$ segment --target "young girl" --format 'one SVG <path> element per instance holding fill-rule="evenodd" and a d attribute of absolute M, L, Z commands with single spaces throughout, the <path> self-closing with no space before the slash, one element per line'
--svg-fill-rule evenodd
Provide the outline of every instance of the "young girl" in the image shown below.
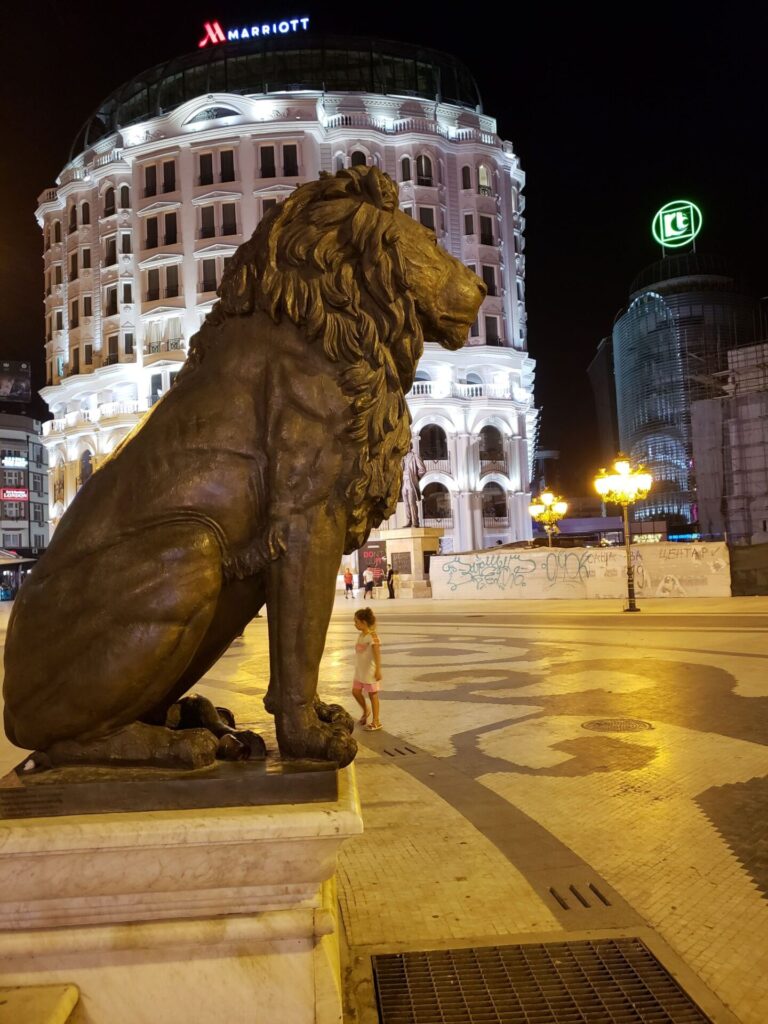
<path fill-rule="evenodd" d="M 379 718 L 379 690 L 382 677 L 381 672 L 380 641 L 375 631 L 376 619 L 371 609 L 367 607 L 356 611 L 354 618 L 354 625 L 361 635 L 355 646 L 355 662 L 352 693 L 364 713 L 359 721 L 367 731 L 376 731 L 382 728 Z M 369 695 L 371 703 L 372 721 L 368 724 L 368 711 L 365 698 L 365 692 Z"/>

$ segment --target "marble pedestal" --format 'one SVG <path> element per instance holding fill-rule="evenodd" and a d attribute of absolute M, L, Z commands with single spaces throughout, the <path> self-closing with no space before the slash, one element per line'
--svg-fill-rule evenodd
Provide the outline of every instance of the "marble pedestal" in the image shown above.
<path fill-rule="evenodd" d="M 353 767 L 339 772 L 339 798 L 332 803 L 90 815 L 0 821 L 0 986 L 72 984 L 80 989 L 80 1001 L 71 1018 L 73 1024 L 200 1024 L 222 1020 L 236 1024 L 341 1024 L 342 1008 L 335 882 L 336 853 L 344 840 L 363 831 Z"/>
<path fill-rule="evenodd" d="M 401 596 L 419 598 L 431 597 L 431 590 L 428 575 L 425 571 L 425 556 L 437 553 L 444 532 L 443 528 L 425 527 L 404 527 L 380 533 L 386 544 L 387 563 L 398 570 Z M 410 567 L 408 572 L 404 569 L 406 565 Z"/>

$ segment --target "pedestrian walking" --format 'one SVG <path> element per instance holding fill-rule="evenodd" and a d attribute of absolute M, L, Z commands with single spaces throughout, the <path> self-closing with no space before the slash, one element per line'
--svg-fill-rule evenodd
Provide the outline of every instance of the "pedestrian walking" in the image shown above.
<path fill-rule="evenodd" d="M 372 597 L 372 594 L 374 582 L 374 575 L 372 569 L 369 567 L 364 570 L 363 574 L 364 598 Z"/>
<path fill-rule="evenodd" d="M 357 611 L 354 616 L 354 625 L 360 634 L 355 645 L 355 659 L 352 694 L 364 712 L 358 722 L 368 731 L 377 731 L 382 728 L 379 711 L 379 694 L 382 677 L 381 666 L 380 642 L 376 629 L 376 618 L 369 606 Z M 369 713 L 366 701 L 366 693 L 371 702 L 371 723 L 368 722 Z"/>
<path fill-rule="evenodd" d="M 386 580 L 388 591 L 388 599 L 395 599 L 394 576 L 395 572 L 391 565 L 388 569 Z"/>
<path fill-rule="evenodd" d="M 345 599 L 354 599 L 353 584 L 353 575 L 348 565 L 344 570 L 343 576 L 345 587 Z"/>

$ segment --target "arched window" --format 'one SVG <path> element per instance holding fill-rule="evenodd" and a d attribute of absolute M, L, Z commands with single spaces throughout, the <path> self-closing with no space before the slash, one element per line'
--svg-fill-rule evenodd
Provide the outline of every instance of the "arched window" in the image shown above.
<path fill-rule="evenodd" d="M 425 524 L 435 522 L 440 525 L 450 524 L 452 517 L 451 498 L 448 490 L 442 483 L 432 482 L 425 487 L 422 494 L 423 506 L 423 516 Z"/>
<path fill-rule="evenodd" d="M 471 189 L 472 186 L 471 181 L 471 169 L 468 165 L 462 166 L 462 189 Z"/>
<path fill-rule="evenodd" d="M 93 473 L 92 454 L 89 450 L 85 450 L 80 457 L 80 479 L 79 481 L 81 486 L 86 483 Z"/>
<path fill-rule="evenodd" d="M 116 212 L 115 199 L 115 191 L 113 187 L 108 187 L 104 194 L 104 216 L 107 217 L 112 215 Z"/>
<path fill-rule="evenodd" d="M 478 172 L 478 192 L 482 195 L 487 195 L 489 196 L 493 194 L 491 173 L 485 165 L 480 165 Z"/>
<path fill-rule="evenodd" d="M 444 430 L 440 427 L 433 424 L 429 424 L 421 429 L 420 434 L 420 452 L 422 459 L 430 461 L 442 461 L 447 460 L 448 456 L 447 438 Z"/>
<path fill-rule="evenodd" d="M 424 370 L 420 369 L 416 371 L 415 380 L 418 381 L 430 381 L 431 379 L 429 373 Z"/>
<path fill-rule="evenodd" d="M 70 206 L 69 213 L 69 231 L 72 232 L 77 230 L 77 208 L 75 202 Z"/>
<path fill-rule="evenodd" d="M 56 220 L 53 225 L 54 229 L 54 243 L 60 243 L 62 239 L 62 235 L 61 222 L 58 220 Z"/>
<path fill-rule="evenodd" d="M 506 495 L 501 486 L 495 482 L 489 482 L 482 488 L 482 498 L 483 518 L 486 525 L 505 525 L 508 514 Z M 504 523 L 498 523 L 500 519 Z"/>
<path fill-rule="evenodd" d="M 130 209 L 130 190 L 128 185 L 122 185 L 120 189 L 120 209 Z"/>
<path fill-rule="evenodd" d="M 500 431 L 496 427 L 488 425 L 482 428 L 480 432 L 479 447 L 480 464 L 486 463 L 503 464 L 504 460 L 504 456 L 503 439 Z"/>
<path fill-rule="evenodd" d="M 366 155 L 361 151 L 354 151 L 351 155 L 351 167 L 360 166 L 365 166 L 367 162 Z"/>
<path fill-rule="evenodd" d="M 401 181 L 405 182 L 409 182 L 412 180 L 411 171 L 411 162 L 410 157 L 404 156 L 401 160 Z"/>
<path fill-rule="evenodd" d="M 477 385 L 482 386 L 483 382 L 479 374 L 471 372 L 467 374 L 466 380 L 467 384 Z"/>
<path fill-rule="evenodd" d="M 428 186 L 432 186 L 433 182 L 432 165 L 431 159 L 427 156 L 422 154 L 417 157 L 417 180 L 419 185 Z"/>
<path fill-rule="evenodd" d="M 337 155 L 335 159 L 335 168 L 337 172 L 344 169 L 345 164 L 344 163 L 344 157 L 341 155 Z"/>
<path fill-rule="evenodd" d="M 81 209 L 81 224 L 86 225 L 90 225 L 90 205 L 87 201 L 83 203 Z"/>

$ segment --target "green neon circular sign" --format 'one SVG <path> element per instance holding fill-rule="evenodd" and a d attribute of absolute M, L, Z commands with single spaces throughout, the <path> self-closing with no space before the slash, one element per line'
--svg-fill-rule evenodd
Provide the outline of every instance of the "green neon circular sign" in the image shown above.
<path fill-rule="evenodd" d="M 687 200 L 675 200 L 662 207 L 655 215 L 652 225 L 653 238 L 664 248 L 676 248 L 692 243 L 701 230 L 702 222 L 702 213 L 696 204 Z"/>

